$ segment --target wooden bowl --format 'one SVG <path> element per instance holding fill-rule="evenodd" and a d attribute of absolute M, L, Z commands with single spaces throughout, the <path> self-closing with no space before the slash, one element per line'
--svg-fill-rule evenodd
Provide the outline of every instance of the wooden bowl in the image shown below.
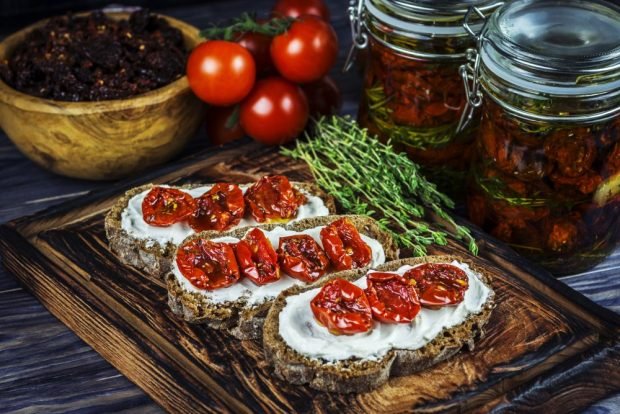
<path fill-rule="evenodd" d="M 195 133 L 204 118 L 204 105 L 193 94 L 189 87 L 187 77 L 183 76 L 170 84 L 155 90 L 131 98 L 93 102 L 69 102 L 44 99 L 19 92 L 0 80 L 0 126 L 20 150 L 34 162 L 56 173 L 72 177 L 97 180 L 105 180 L 119 178 L 164 162 L 178 153 Z M 5 60 L 17 45 L 22 42 L 27 34 L 35 28 L 46 24 L 44 19 L 8 37 L 0 45 L 0 59 Z M 186 46 L 190 50 L 201 41 L 198 28 L 166 16 L 161 16 L 182 32 Z M 128 18 L 129 12 L 105 13 L 113 19 Z"/>

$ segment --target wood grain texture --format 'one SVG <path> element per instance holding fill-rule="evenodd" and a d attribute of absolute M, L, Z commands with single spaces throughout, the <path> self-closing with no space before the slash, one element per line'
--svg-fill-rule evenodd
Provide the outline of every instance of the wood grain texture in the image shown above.
<path fill-rule="evenodd" d="M 39 165 L 56 173 L 78 178 L 104 180 L 119 178 L 165 162 L 179 153 L 201 124 L 204 116 L 204 105 L 194 96 L 189 87 L 187 77 L 183 76 L 170 84 L 137 97 L 127 99 L 95 102 L 65 102 L 48 100 L 24 94 L 15 90 L 0 80 L 0 125 L 6 134 L 24 154 Z M 0 59 L 4 60 L 29 32 L 46 22 L 41 21 L 10 36 L 0 43 Z M 201 41 L 197 28 L 172 18 L 167 18 L 171 25 L 181 30 L 187 47 L 191 49 Z M 110 17 L 116 19 L 127 18 L 129 13 L 109 13 Z"/>
<path fill-rule="evenodd" d="M 103 230 L 103 213 L 126 188 L 119 185 L 65 207 L 51 210 L 37 218 L 20 220 L 11 226 L 2 228 L 2 242 L 7 250 L 6 263 L 44 303 L 59 318 L 167 410 L 181 413 L 189 409 L 267 412 L 304 412 L 310 408 L 320 412 L 397 412 L 413 408 L 426 411 L 469 409 L 501 400 L 506 392 L 524 385 L 546 371 L 596 345 L 601 337 L 617 338 L 618 321 L 575 303 L 541 283 L 538 275 L 520 270 L 521 261 L 490 238 L 482 248 L 482 256 L 489 259 L 485 262 L 497 276 L 493 284 L 498 304 L 486 329 L 487 333 L 473 352 L 465 352 L 422 373 L 392 380 L 385 386 L 368 394 L 348 395 L 321 393 L 306 387 L 295 387 L 273 378 L 263 359 L 260 345 L 250 341 L 240 342 L 223 333 L 187 324 L 174 317 L 166 305 L 166 292 L 162 285 L 136 270 L 121 265 L 108 248 Z M 199 181 L 251 179 L 268 172 L 282 173 L 301 180 L 309 174 L 304 166 L 281 157 L 274 150 L 254 145 L 236 144 L 221 152 L 202 155 L 162 175 L 160 180 L 176 184 Z M 465 251 L 456 243 L 450 248 Z"/>
<path fill-rule="evenodd" d="M 0 382 L 0 412 L 93 413 L 124 412 L 162 412 L 160 407 L 52 315 L 0 264 L 0 378 L 8 380 Z M 6 189 L 0 199 L 0 223 L 42 210 L 55 204 L 83 196 L 91 190 L 105 189 L 107 183 L 77 180 L 55 175 L 33 164 L 19 152 L 4 134 L 0 133 L 0 188 Z M 566 277 L 561 280 L 601 305 L 620 313 L 620 249 L 607 260 L 587 273 Z M 193 6 L 183 5 L 160 10 L 160 12 L 189 22 L 199 28 L 213 21 L 222 21 L 243 11 L 254 10 L 266 10 L 271 6 L 272 0 L 229 0 L 225 1 L 212 1 Z M 359 76 L 351 73 L 344 75 L 337 66 L 331 74 L 342 89 L 344 101 L 343 112 L 354 114 L 357 109 L 358 95 L 361 89 Z M 340 38 L 341 48 L 339 59 L 342 64 L 350 39 L 345 13 L 346 4 L 345 0 L 329 0 L 332 18 Z M 615 389 L 616 396 L 596 403 L 588 409 L 587 413 L 620 413 L 620 397 L 611 380 L 607 386 Z M 203 149 L 208 145 L 201 130 L 196 138 L 190 142 L 183 154 L 188 155 Z M 501 412 L 518 412 L 522 408 L 513 400 L 505 400 Z M 568 377 L 568 382 L 557 382 L 552 385 L 561 389 L 574 383 Z M 577 364 L 574 368 L 592 365 L 586 357 L 582 362 L 568 361 Z M 540 392 L 547 397 L 546 388 L 539 385 Z M 543 375 L 537 379 L 544 385 L 546 379 Z M 536 404 L 531 404 L 530 412 L 536 412 Z M 7 26 L 1 26 L 0 32 L 7 33 Z M 594 381 L 594 387 L 601 387 L 600 381 Z M 580 403 L 577 411 L 586 406 Z M 566 398 L 559 403 L 568 403 Z M 566 393 L 574 397 L 577 393 Z M 555 396 L 564 394 L 556 391 Z"/>

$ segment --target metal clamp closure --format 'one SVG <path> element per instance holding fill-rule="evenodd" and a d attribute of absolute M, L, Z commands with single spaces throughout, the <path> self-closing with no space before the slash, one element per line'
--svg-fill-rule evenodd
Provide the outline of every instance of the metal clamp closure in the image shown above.
<path fill-rule="evenodd" d="M 342 72 L 347 72 L 352 67 L 356 57 L 357 51 L 366 48 L 368 44 L 368 36 L 365 30 L 364 19 L 364 0 L 349 0 L 348 14 L 352 39 L 352 44 L 347 56 Z"/>
<path fill-rule="evenodd" d="M 482 34 L 487 23 L 486 16 L 476 7 L 472 6 L 468 10 L 464 18 L 463 28 L 476 40 L 476 49 L 468 49 L 466 53 L 467 63 L 460 66 L 459 71 L 461 77 L 463 81 L 466 97 L 466 103 L 458 125 L 456 129 L 457 134 L 463 131 L 469 124 L 473 118 L 475 112 L 482 104 L 483 96 L 480 87 L 479 79 L 480 69 L 480 52 L 485 37 Z M 484 22 L 480 35 L 475 33 L 469 24 L 471 14 L 475 12 Z"/>

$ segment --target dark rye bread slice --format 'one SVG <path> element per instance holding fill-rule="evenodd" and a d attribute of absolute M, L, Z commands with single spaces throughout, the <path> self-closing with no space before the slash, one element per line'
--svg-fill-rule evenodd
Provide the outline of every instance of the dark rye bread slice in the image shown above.
<path fill-rule="evenodd" d="M 255 339 L 260 338 L 265 317 L 274 300 L 268 301 L 253 307 L 247 305 L 245 299 L 232 302 L 214 303 L 198 293 L 185 291 L 171 271 L 166 278 L 168 291 L 169 305 L 174 313 L 191 323 L 204 323 L 213 328 L 229 330 L 236 337 L 240 339 Z M 290 223 L 284 227 L 289 230 L 300 231 L 326 225 L 342 217 L 348 217 L 360 233 L 377 240 L 383 247 L 387 261 L 398 259 L 398 248 L 390 235 L 379 228 L 376 221 L 369 217 L 356 215 L 349 215 L 345 216 L 325 216 L 305 219 Z M 206 232 L 191 236 L 187 240 L 199 238 L 213 238 L 229 236 L 241 239 L 249 229 L 245 228 L 217 234 Z M 270 224 L 259 227 L 267 231 L 283 225 Z"/>
<path fill-rule="evenodd" d="M 135 238 L 123 229 L 121 224 L 123 211 L 127 208 L 129 201 L 135 196 L 156 186 L 151 183 L 128 190 L 124 195 L 120 197 L 105 217 L 105 231 L 111 250 L 118 256 L 122 263 L 138 268 L 157 280 L 161 280 L 170 269 L 171 259 L 177 247 L 174 243 L 169 242 L 164 245 L 154 240 Z M 336 213 L 334 198 L 322 191 L 316 184 L 304 182 L 292 182 L 294 187 L 312 195 L 320 197 L 332 215 Z M 191 189 L 212 184 L 210 183 L 192 184 L 172 187 L 183 189 Z M 222 232 L 213 231 L 214 234 L 221 234 Z"/>
<path fill-rule="evenodd" d="M 286 303 L 286 298 L 321 286 L 337 277 L 354 281 L 365 275 L 364 269 L 337 273 L 327 278 L 308 286 L 293 287 L 282 293 L 275 301 L 267 315 L 263 329 L 263 342 L 265 355 L 277 376 L 294 384 L 308 384 L 313 388 L 323 391 L 346 393 L 370 391 L 382 385 L 392 376 L 405 376 L 423 370 L 451 357 L 465 346 L 473 350 L 475 338 L 484 336 L 483 328 L 489 319 L 494 305 L 494 295 L 493 290 L 481 312 L 471 316 L 461 324 L 444 330 L 423 348 L 416 350 L 393 349 L 379 360 L 350 359 L 333 363 L 309 358 L 295 351 L 286 344 L 279 333 L 279 316 Z M 393 271 L 404 265 L 417 265 L 423 263 L 450 263 L 454 260 L 468 264 L 473 271 L 481 275 L 486 286 L 490 288 L 491 276 L 487 270 L 461 257 L 453 256 L 426 256 L 428 257 L 402 259 L 379 266 L 374 269 L 380 271 Z"/>

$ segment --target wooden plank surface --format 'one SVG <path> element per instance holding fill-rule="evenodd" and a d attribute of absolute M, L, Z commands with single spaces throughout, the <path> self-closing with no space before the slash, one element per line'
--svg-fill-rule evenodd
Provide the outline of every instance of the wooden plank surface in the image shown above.
<path fill-rule="evenodd" d="M 0 267 L 0 412 L 160 412 L 159 408 L 141 391 L 55 319 L 4 270 Z M 29 214 L 64 200 L 78 196 L 89 190 L 102 187 L 106 184 L 72 180 L 52 175 L 33 165 L 20 154 L 4 136 L 0 136 L 0 188 L 7 189 L 0 200 L 0 223 L 25 214 Z M 562 279 L 600 304 L 620 312 L 620 252 L 616 251 L 614 255 L 587 274 L 568 277 Z M 252 8 L 266 10 L 271 2 L 262 0 L 253 2 L 240 1 L 212 2 L 206 5 L 173 9 L 164 12 L 201 26 L 216 18 L 221 19 Z M 360 81 L 354 76 L 344 76 L 335 71 L 335 77 L 345 92 L 345 112 L 354 113 Z M 345 1 L 331 1 L 332 12 L 341 40 L 348 43 L 347 24 L 344 18 Z M 591 408 L 592 412 L 620 412 L 620 397 L 614 397 Z M 201 136 L 187 149 L 186 154 L 205 146 Z M 587 370 L 589 364 L 577 365 Z"/>

